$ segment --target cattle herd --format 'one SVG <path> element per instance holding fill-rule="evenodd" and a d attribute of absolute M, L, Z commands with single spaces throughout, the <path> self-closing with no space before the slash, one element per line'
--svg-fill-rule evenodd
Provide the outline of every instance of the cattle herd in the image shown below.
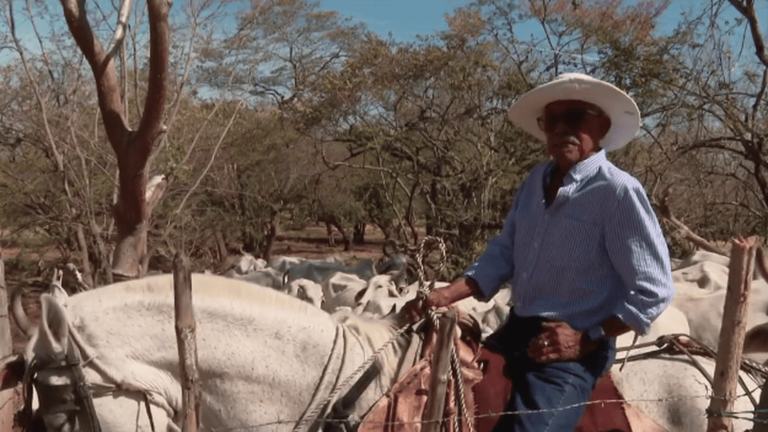
<path fill-rule="evenodd" d="M 419 283 L 409 270 L 409 259 L 402 255 L 392 254 L 376 262 L 370 259 L 364 259 L 350 266 L 337 256 L 314 260 L 296 257 L 278 256 L 267 262 L 244 252 L 224 276 L 271 288 L 301 299 L 329 313 L 345 310 L 366 316 L 376 318 L 399 312 L 406 303 L 416 297 Z M 483 334 L 488 335 L 504 321 L 509 311 L 511 291 L 508 286 L 497 294 L 492 301 L 485 303 L 471 298 L 461 301 L 457 306 L 461 311 L 470 315 L 480 324 Z M 435 282 L 435 287 L 445 286 L 447 282 Z"/>
<path fill-rule="evenodd" d="M 336 255 L 321 259 L 278 256 L 268 262 L 246 253 L 241 255 L 225 276 L 272 288 L 308 302 L 329 313 L 345 310 L 372 317 L 380 317 L 400 311 L 403 305 L 415 297 L 419 283 L 406 271 L 409 260 L 402 255 L 391 255 L 377 263 L 370 259 L 362 259 L 354 265 L 349 265 Z M 699 250 L 688 259 L 673 262 L 673 278 L 676 288 L 676 294 L 671 305 L 654 324 L 647 335 L 640 335 L 639 342 L 651 341 L 665 334 L 681 333 L 688 334 L 712 348 L 717 346 L 722 319 L 728 275 L 729 257 Z M 762 363 L 768 361 L 768 284 L 756 271 L 749 296 L 747 326 L 748 331 L 745 352 L 746 356 Z M 511 300 L 511 288 L 507 286 L 490 302 L 485 303 L 469 298 L 456 305 L 463 311 L 473 316 L 482 327 L 483 335 L 488 335 L 504 322 L 509 311 Z M 632 343 L 633 335 L 626 335 L 619 339 L 619 346 L 627 346 Z M 435 286 L 444 286 L 448 282 L 436 282 Z"/>

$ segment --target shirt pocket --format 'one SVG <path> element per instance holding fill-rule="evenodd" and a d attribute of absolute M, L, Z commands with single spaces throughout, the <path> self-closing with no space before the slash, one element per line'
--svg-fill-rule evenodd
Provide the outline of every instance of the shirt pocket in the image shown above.
<path fill-rule="evenodd" d="M 595 263 L 601 243 L 601 230 L 599 226 L 585 222 L 567 218 L 560 218 L 552 223 L 549 230 L 545 235 L 544 248 L 544 257 L 547 264 L 559 270 L 564 270 L 570 273 L 577 272 L 588 272 Z"/>

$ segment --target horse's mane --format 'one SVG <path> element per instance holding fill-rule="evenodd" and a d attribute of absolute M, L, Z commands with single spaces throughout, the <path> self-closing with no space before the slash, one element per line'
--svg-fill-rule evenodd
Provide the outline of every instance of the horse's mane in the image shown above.
<path fill-rule="evenodd" d="M 194 273 L 192 277 L 192 294 L 194 299 L 204 305 L 212 301 L 228 301 L 232 302 L 263 305 L 300 314 L 308 314 L 321 311 L 312 305 L 274 289 L 239 280 L 216 275 Z M 169 274 L 164 274 L 121 282 L 93 290 L 74 295 L 69 299 L 76 303 L 98 300 L 103 301 L 114 298 L 118 301 L 124 301 L 131 297 L 138 298 L 148 302 L 155 302 L 162 299 L 173 301 L 173 276 Z"/>

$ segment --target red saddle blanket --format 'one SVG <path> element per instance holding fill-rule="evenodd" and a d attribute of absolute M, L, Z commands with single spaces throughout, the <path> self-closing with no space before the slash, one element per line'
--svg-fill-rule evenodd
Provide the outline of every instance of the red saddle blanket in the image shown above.
<path fill-rule="evenodd" d="M 465 405 L 477 432 L 490 432 L 498 421 L 498 413 L 504 412 L 512 390 L 512 383 L 504 373 L 504 360 L 501 355 L 482 348 L 474 349 L 456 339 L 462 366 L 465 389 Z M 396 383 L 390 391 L 377 402 L 361 423 L 358 432 L 420 432 L 422 427 L 421 421 L 427 402 L 429 385 L 431 378 L 430 368 L 432 353 L 428 353 Z M 662 428 L 623 400 L 609 373 L 598 381 L 584 415 L 575 432 L 664 432 Z M 449 378 L 444 417 L 449 419 L 460 411 L 453 401 L 453 382 Z M 455 432 L 454 420 L 447 420 L 441 430 Z M 460 424 L 461 432 L 469 432 L 468 419 L 463 418 Z"/>

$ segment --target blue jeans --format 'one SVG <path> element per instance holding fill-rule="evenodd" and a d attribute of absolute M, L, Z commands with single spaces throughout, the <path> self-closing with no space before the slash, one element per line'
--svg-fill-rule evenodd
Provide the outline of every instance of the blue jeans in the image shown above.
<path fill-rule="evenodd" d="M 576 428 L 586 408 L 585 402 L 589 400 L 598 379 L 607 372 L 615 359 L 615 338 L 611 338 L 603 342 L 593 351 L 580 360 L 542 364 L 537 363 L 528 357 L 527 353 L 529 342 L 541 332 L 541 318 L 524 318 L 516 316 L 512 310 L 507 322 L 484 342 L 487 347 L 504 355 L 506 362 L 505 370 L 513 382 L 513 391 L 506 409 L 507 412 L 526 411 L 535 411 L 528 413 L 502 415 L 493 432 L 569 432 Z"/>

